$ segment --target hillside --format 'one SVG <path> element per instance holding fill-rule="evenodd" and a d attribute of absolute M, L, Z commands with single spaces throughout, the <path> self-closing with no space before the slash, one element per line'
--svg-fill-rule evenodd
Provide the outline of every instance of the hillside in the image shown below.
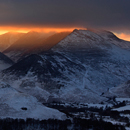
<path fill-rule="evenodd" d="M 59 119 L 61 120 L 66 118 L 65 114 L 62 113 L 57 110 L 56 110 L 49 108 L 45 107 L 44 105 L 39 102 L 38 102 L 36 98 L 27 94 L 20 92 L 13 88 L 9 85 L 3 82 L 0 82 L 0 107 L 1 105 L 0 112 L 0 117 L 2 118 L 6 118 L 6 117 L 10 118 L 14 118 L 14 119 L 18 118 L 23 119 L 31 118 L 38 119 Z"/>

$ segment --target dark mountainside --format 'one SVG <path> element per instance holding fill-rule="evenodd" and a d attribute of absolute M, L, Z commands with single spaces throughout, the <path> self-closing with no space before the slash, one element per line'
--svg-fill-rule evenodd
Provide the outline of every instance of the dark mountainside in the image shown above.
<path fill-rule="evenodd" d="M 63 75 L 63 71 L 69 71 L 70 74 L 74 74 L 75 73 L 74 69 L 77 69 L 78 71 L 82 71 L 82 69 L 86 70 L 85 69 L 82 65 L 75 63 L 71 61 L 65 57 L 58 53 L 48 52 L 50 53 L 44 53 L 44 56 L 46 56 L 46 58 L 42 58 L 40 55 L 34 54 L 31 55 L 27 57 L 15 64 L 9 68 L 3 71 L 3 73 L 8 73 L 17 75 L 17 77 L 25 76 L 32 71 L 33 75 L 37 75 L 40 81 L 48 82 L 51 81 L 51 78 L 61 78 L 66 79 L 68 78 L 67 75 Z M 59 58 L 64 60 L 63 61 L 64 66 L 60 66 L 58 61 L 56 60 L 54 56 L 59 57 Z"/>
<path fill-rule="evenodd" d="M 2 53 L 0 51 L 0 61 L 2 61 L 4 63 L 13 65 L 14 63 L 12 60 Z"/>

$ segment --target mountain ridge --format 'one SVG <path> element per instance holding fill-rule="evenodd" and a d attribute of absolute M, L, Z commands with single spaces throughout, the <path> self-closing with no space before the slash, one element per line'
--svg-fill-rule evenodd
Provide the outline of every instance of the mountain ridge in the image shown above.
<path fill-rule="evenodd" d="M 33 66 L 28 66 L 26 62 L 25 63 L 26 58 L 28 59 L 30 56 L 27 57 L 23 59 L 11 67 L 2 72 L 7 76 L 10 71 L 12 76 L 13 73 L 16 77 L 21 79 L 26 77 L 29 80 L 33 81 L 32 79 L 36 76 L 36 82 L 41 83 L 40 88 L 47 91 L 48 93 L 53 95 L 60 100 L 67 102 L 96 102 L 107 101 L 107 97 L 102 96 L 102 93 L 106 93 L 108 89 L 114 87 L 112 86 L 117 86 L 122 83 L 129 79 L 130 75 L 129 76 L 130 70 L 130 59 L 129 42 L 125 42 L 127 49 L 121 47 L 124 41 L 120 41 L 112 37 L 106 37 L 106 33 L 102 36 L 88 30 L 75 30 L 57 44 L 48 51 L 44 52 L 37 53 L 35 58 L 30 58 L 33 59 L 29 64 Z M 28 70 L 25 74 L 20 77 L 20 73 L 22 64 L 25 66 L 24 70 Z M 32 72 L 32 75 L 28 77 L 27 72 Z M 37 59 L 41 59 L 40 60 L 39 64 Z M 35 66 L 35 61 L 38 66 Z M 109 33 L 113 36 L 114 34 Z M 15 79 L 13 82 L 16 83 Z"/>

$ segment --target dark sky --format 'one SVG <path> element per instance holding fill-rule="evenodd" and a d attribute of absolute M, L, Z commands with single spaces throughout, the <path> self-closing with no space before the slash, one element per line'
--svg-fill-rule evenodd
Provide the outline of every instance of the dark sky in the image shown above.
<path fill-rule="evenodd" d="M 7 25 L 33 26 L 37 26 L 68 27 L 74 26 L 85 27 L 94 27 L 106 29 L 117 30 L 122 30 L 126 32 L 128 31 L 129 33 L 130 25 L 130 0 L 0 0 L 0 26 Z"/>

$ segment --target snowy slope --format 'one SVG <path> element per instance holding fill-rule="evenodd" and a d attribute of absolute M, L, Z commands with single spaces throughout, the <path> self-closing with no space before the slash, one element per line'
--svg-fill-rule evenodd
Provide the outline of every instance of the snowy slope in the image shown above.
<path fill-rule="evenodd" d="M 118 97 L 125 98 L 130 98 L 130 80 L 116 87 L 112 87 L 109 91 L 110 93 Z"/>
<path fill-rule="evenodd" d="M 37 100 L 35 97 L 22 93 L 13 88 L 9 85 L 3 82 L 0 82 L 0 114 L 0 118 L 4 118 L 8 117 L 13 118 L 20 118 L 24 119 L 28 118 L 43 119 L 47 119 L 51 118 L 58 119 L 65 119 L 65 115 L 57 110 L 56 110 L 49 108 L 46 107 L 39 102 Z"/>
<path fill-rule="evenodd" d="M 102 32 L 104 34 L 100 35 L 99 34 L 86 30 L 76 30 L 68 36 L 54 47 L 52 50 L 62 54 L 63 55 L 70 58 L 74 62 L 79 62 L 86 67 L 87 77 L 88 75 L 87 79 L 85 78 L 84 82 L 90 83 L 96 87 L 96 88 L 99 87 L 99 89 L 103 87 L 107 88 L 110 87 L 116 86 L 118 85 L 129 78 L 130 58 L 130 51 L 124 49 L 119 47 L 112 43 L 116 41 L 111 39 L 106 40 L 106 33 Z M 119 40 L 118 44 L 121 44 Z M 129 41 L 127 44 L 130 45 Z M 114 33 L 113 36 L 114 38 Z M 104 37 L 105 34 L 105 39 Z"/>
<path fill-rule="evenodd" d="M 120 39 L 113 34 L 112 32 L 101 30 L 74 30 L 73 32 L 60 42 L 52 49 L 54 50 L 58 50 L 56 49 L 60 50 L 61 49 L 69 51 L 67 50 L 69 50 L 73 51 L 73 49 L 77 49 L 81 50 L 85 49 L 94 48 L 106 49 L 111 48 L 111 45 L 115 45 L 122 48 L 130 48 L 130 42 L 125 41 Z"/>
<path fill-rule="evenodd" d="M 93 94 L 89 93 L 91 98 L 97 95 L 101 94 L 108 91 L 108 88 L 110 88 L 118 85 L 128 80 L 129 80 L 130 76 L 130 50 L 129 52 L 130 43 L 122 40 L 116 37 L 113 33 L 106 31 L 100 31 L 80 30 L 75 30 L 63 40 L 54 47 L 53 46 L 52 51 L 57 52 L 67 57 L 76 63 L 80 63 L 87 69 L 84 73 L 83 80 L 79 82 L 81 83 L 82 81 L 82 85 L 80 84 L 79 88 L 85 88 L 84 93 L 86 89 L 87 90 L 86 95 L 88 91 L 92 92 Z M 95 102 L 95 99 L 93 98 L 94 100 L 90 100 Z M 78 74 L 81 75 L 81 73 Z M 123 49 L 126 48 L 128 49 Z"/>
<path fill-rule="evenodd" d="M 120 39 L 115 35 L 111 32 L 109 31 L 103 30 L 89 29 L 89 31 L 91 31 L 101 36 L 106 40 L 116 45 L 117 46 L 121 47 L 122 48 L 129 49 L 130 47 L 130 43 L 127 41 L 123 41 L 125 40 Z"/>

